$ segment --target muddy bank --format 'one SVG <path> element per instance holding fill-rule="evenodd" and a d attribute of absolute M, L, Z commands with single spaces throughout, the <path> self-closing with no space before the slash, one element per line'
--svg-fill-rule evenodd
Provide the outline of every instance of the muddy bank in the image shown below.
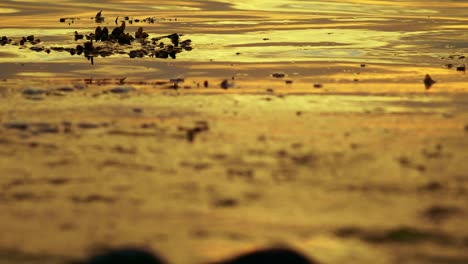
<path fill-rule="evenodd" d="M 446 263 L 466 260 L 466 201 L 467 191 L 466 164 L 468 143 L 466 95 L 434 95 L 388 96 L 336 95 L 277 95 L 268 93 L 253 95 L 229 94 L 207 95 L 185 94 L 179 90 L 167 90 L 164 94 L 135 89 L 117 93 L 109 92 L 115 85 L 96 85 L 57 96 L 45 93 L 37 94 L 14 89 L 2 94 L 0 122 L 1 167 L 0 223 L 6 231 L 0 240 L 2 262 L 33 263 L 56 263 L 85 256 L 94 248 L 131 245 L 148 247 L 174 263 L 198 263 L 219 260 L 254 248 L 282 244 L 293 246 L 321 263 L 362 263 L 377 259 L 384 263 Z"/>

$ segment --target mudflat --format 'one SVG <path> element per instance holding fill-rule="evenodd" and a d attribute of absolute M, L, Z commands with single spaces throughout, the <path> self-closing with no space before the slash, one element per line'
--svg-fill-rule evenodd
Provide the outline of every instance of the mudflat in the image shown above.
<path fill-rule="evenodd" d="M 320 263 L 464 263 L 468 261 L 468 211 L 468 90 L 466 72 L 466 3 L 359 1 L 235 1 L 177 1 L 161 1 L 153 6 L 143 1 L 109 1 L 94 4 L 82 1 L 52 3 L 4 1 L 0 5 L 0 35 L 5 37 L 0 53 L 0 263 L 68 263 L 100 249 L 127 246 L 147 248 L 174 263 L 210 263 L 256 249 L 279 245 L 294 248 Z M 94 41 L 87 54 L 71 54 L 100 28 L 115 29 L 125 21 L 125 31 L 135 38 L 140 26 L 148 36 L 126 43 Z M 177 50 L 175 59 L 158 57 L 155 51 L 173 51 L 171 34 L 177 34 L 181 41 L 190 39 L 190 49 Z"/>

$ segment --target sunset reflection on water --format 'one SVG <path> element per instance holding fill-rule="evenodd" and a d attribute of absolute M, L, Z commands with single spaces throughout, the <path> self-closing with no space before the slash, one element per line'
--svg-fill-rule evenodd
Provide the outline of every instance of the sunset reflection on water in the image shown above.
<path fill-rule="evenodd" d="M 0 19 L 2 26 L 0 34 L 15 39 L 32 34 L 42 39 L 44 47 L 58 47 L 72 48 L 78 44 L 73 38 L 74 31 L 86 34 L 93 32 L 97 25 L 114 28 L 116 18 L 127 16 L 131 19 L 157 18 L 155 24 L 129 24 L 126 31 L 133 34 L 140 25 L 150 34 L 150 38 L 176 32 L 193 41 L 193 51 L 181 53 L 175 61 L 167 60 L 174 67 L 182 67 L 213 63 L 236 63 L 239 68 L 243 64 L 267 63 L 280 65 L 286 63 L 330 63 L 335 62 L 392 64 L 429 67 L 441 67 L 447 63 L 461 64 L 466 61 L 445 61 L 441 59 L 451 55 L 465 52 L 468 48 L 466 41 L 468 34 L 466 23 L 468 19 L 463 9 L 468 4 L 455 1 L 440 3 L 436 1 L 269 1 L 187 1 L 160 1 L 156 4 L 149 4 L 145 1 L 107 1 L 96 3 L 85 1 L 56 1 L 45 4 L 39 1 L 8 1 L 0 2 L 0 12 L 5 13 Z M 75 64 L 88 63 L 79 57 L 52 51 L 49 55 L 14 46 L 0 48 L 0 64 L 11 63 L 26 63 L 32 61 L 63 63 L 63 70 L 69 73 L 76 70 Z M 128 60 L 127 54 L 116 54 L 104 59 L 96 58 L 97 64 L 92 70 L 96 73 L 103 74 L 105 64 L 133 64 L 137 68 L 150 63 L 150 58 Z M 106 20 L 99 25 L 91 18 L 101 9 Z M 61 17 L 78 18 L 72 23 L 58 23 Z M 138 71 L 132 70 L 131 75 L 138 77 Z M 123 47 L 129 51 L 136 47 Z M 111 71 L 107 75 L 116 75 Z"/>

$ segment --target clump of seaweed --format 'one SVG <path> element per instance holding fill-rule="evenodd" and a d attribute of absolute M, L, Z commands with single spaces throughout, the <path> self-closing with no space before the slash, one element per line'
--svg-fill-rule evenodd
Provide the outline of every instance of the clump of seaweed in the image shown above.
<path fill-rule="evenodd" d="M 150 38 L 150 34 L 144 31 L 143 27 L 139 27 L 133 34 L 126 31 L 127 22 L 132 21 L 140 21 L 149 23 L 153 23 L 157 20 L 154 18 L 148 18 L 141 20 L 134 20 L 124 16 L 124 19 L 119 26 L 115 27 L 111 31 L 106 27 L 97 26 L 93 32 L 85 34 L 74 31 L 73 38 L 77 43 L 76 47 L 47 47 L 37 44 L 41 43 L 41 39 L 37 39 L 32 35 L 20 38 L 19 42 L 14 42 L 5 36 L 0 39 L 0 46 L 11 44 L 21 46 L 26 46 L 26 44 L 31 44 L 30 50 L 49 53 L 52 51 L 61 52 L 67 52 L 71 55 L 82 55 L 88 59 L 93 65 L 95 57 L 107 57 L 116 54 L 126 54 L 131 58 L 140 58 L 149 57 L 166 59 L 169 58 L 176 59 L 176 55 L 183 51 L 192 51 L 190 39 L 181 40 L 182 34 L 174 33 L 162 36 Z M 103 22 L 105 18 L 100 10 L 93 19 L 98 23 Z M 59 22 L 65 22 L 69 18 L 62 18 Z M 165 40 L 169 40 L 166 45 Z M 116 23 L 119 21 L 117 17 Z"/>

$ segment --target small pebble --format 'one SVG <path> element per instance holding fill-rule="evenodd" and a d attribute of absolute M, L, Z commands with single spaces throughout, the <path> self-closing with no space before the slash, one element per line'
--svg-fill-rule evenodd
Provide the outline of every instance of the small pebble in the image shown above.
<path fill-rule="evenodd" d="M 28 123 L 22 122 L 12 122 L 8 123 L 6 123 L 5 122 L 4 127 L 8 129 L 27 130 L 29 126 L 29 124 Z"/>
<path fill-rule="evenodd" d="M 273 72 L 272 77 L 277 78 L 284 78 L 285 76 L 285 74 L 283 73 L 274 73 Z"/>
<path fill-rule="evenodd" d="M 95 129 L 100 127 L 100 125 L 95 123 L 81 122 L 77 124 L 77 127 L 84 129 Z"/>
<path fill-rule="evenodd" d="M 27 95 L 31 96 L 36 95 L 41 95 L 45 93 L 46 93 L 46 91 L 41 89 L 31 88 L 26 88 L 28 89 L 24 89 L 22 92 L 23 95 Z"/>
<path fill-rule="evenodd" d="M 234 85 L 230 82 L 228 82 L 230 81 L 226 79 L 222 81 L 220 85 L 221 88 L 223 89 L 227 89 L 232 87 Z"/>
<path fill-rule="evenodd" d="M 466 71 L 466 67 L 464 64 L 463 66 L 459 66 L 455 69 L 458 71 L 461 71 L 465 72 Z"/>
<path fill-rule="evenodd" d="M 116 87 L 109 90 L 112 93 L 122 94 L 123 93 L 127 93 L 134 90 L 132 87 Z"/>

